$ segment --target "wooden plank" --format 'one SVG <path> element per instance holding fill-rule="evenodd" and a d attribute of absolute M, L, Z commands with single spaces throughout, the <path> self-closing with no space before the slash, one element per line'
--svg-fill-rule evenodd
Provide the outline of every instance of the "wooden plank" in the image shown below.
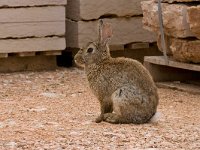
<path fill-rule="evenodd" d="M 7 58 L 8 57 L 8 53 L 0 53 L 0 58 Z"/>
<path fill-rule="evenodd" d="M 54 21 L 52 22 L 59 21 L 65 21 L 65 7 L 63 6 L 52 6 L 48 7 L 34 7 L 22 8 L 0 9 L 0 23 L 16 23 L 33 22 L 49 22 Z"/>
<path fill-rule="evenodd" d="M 151 43 L 156 41 L 156 36 L 155 34 L 144 29 L 143 30 L 142 23 L 142 17 L 133 17 L 129 18 L 108 18 L 104 19 L 103 18 L 104 22 L 110 23 L 113 29 L 113 36 L 109 44 L 112 45 L 125 45 L 129 43 L 138 42 L 147 42 Z M 98 32 L 97 28 L 98 24 L 98 20 L 92 21 L 80 21 L 76 22 L 68 19 L 66 21 L 66 35 L 70 35 L 71 36 L 66 36 L 66 39 L 67 47 L 77 48 L 81 48 L 85 47 L 88 43 L 89 42 L 97 40 L 98 36 Z"/>
<path fill-rule="evenodd" d="M 167 66 L 178 68 L 189 70 L 196 71 L 200 71 L 200 65 L 194 64 L 184 63 L 175 61 L 170 58 L 169 60 L 169 64 L 166 64 L 165 60 L 163 56 L 146 56 L 144 59 L 144 61 L 154 64 L 162 65 Z"/>
<path fill-rule="evenodd" d="M 43 52 L 39 52 L 38 55 L 52 56 L 53 55 L 57 56 L 58 55 L 62 55 L 62 51 L 45 51 Z"/>
<path fill-rule="evenodd" d="M 29 6 L 37 6 L 52 5 L 65 5 L 67 4 L 67 0 L 1 0 L 0 3 L 0 7 L 19 7 L 24 6 L 22 7 Z"/>
<path fill-rule="evenodd" d="M 200 95 L 200 86 L 190 84 L 186 84 L 181 82 L 159 82 L 155 84 L 158 86 L 156 87 L 163 88 L 167 88 L 180 91 L 184 92 L 193 93 L 191 94 L 196 94 Z"/>
<path fill-rule="evenodd" d="M 27 52 L 44 51 L 62 50 L 64 50 L 66 46 L 65 42 L 65 38 L 64 37 L 62 38 L 54 37 L 50 37 L 48 38 L 36 38 L 18 39 L 14 39 L 0 40 L 0 53 L 10 53 Z"/>
<path fill-rule="evenodd" d="M 110 51 L 116 51 L 120 50 L 121 51 L 122 50 L 123 52 L 124 48 L 124 45 L 109 45 Z"/>
<path fill-rule="evenodd" d="M 66 12 L 67 18 L 71 18 L 70 19 L 79 21 L 82 20 L 92 20 L 100 18 L 102 16 L 111 16 L 126 17 L 142 15 L 142 11 L 140 2 L 143 0 L 68 0 L 68 3 L 66 7 Z"/>
<path fill-rule="evenodd" d="M 127 48 L 130 49 L 148 49 L 149 47 L 149 43 L 134 43 L 126 45 Z"/>
<path fill-rule="evenodd" d="M 56 69 L 57 67 L 56 60 L 56 56 L 45 56 L 39 55 L 41 56 L 27 57 L 9 57 L 4 59 L 0 59 L 0 72 L 8 72 L 25 71 L 30 71 L 49 70 Z"/>
<path fill-rule="evenodd" d="M 10 23 L 0 24 L 0 38 L 11 38 L 9 37 L 16 38 L 33 37 L 42 37 L 55 35 L 60 36 L 64 36 L 65 34 L 65 22 L 63 21 L 61 22 L 44 22 L 26 23 Z"/>
<path fill-rule="evenodd" d="M 177 68 L 165 65 L 162 65 L 153 63 L 146 61 L 144 61 L 144 65 L 149 71 L 153 78 L 155 82 L 174 81 L 181 81 L 196 80 L 200 80 L 200 72 L 196 71 L 189 70 Z"/>
<path fill-rule="evenodd" d="M 21 53 L 17 53 L 14 55 L 21 57 L 34 56 L 35 56 L 35 52 L 19 52 Z"/>

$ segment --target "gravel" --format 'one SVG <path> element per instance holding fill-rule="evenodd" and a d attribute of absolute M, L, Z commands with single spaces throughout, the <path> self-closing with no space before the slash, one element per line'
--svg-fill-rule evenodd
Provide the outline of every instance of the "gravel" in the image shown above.
<path fill-rule="evenodd" d="M 115 125 L 103 122 L 98 124 L 93 122 L 99 113 L 99 105 L 97 100 L 90 91 L 83 71 L 75 68 L 66 69 L 60 68 L 55 71 L 31 72 L 27 72 L 0 74 L 0 150 L 18 149 L 21 150 L 25 149 L 30 150 L 60 150 L 64 149 L 71 150 L 83 150 L 87 149 L 96 150 L 105 150 L 148 149 L 152 150 L 163 149 L 192 149 L 190 150 L 200 149 L 200 95 L 179 91 L 172 89 L 159 88 L 160 103 L 158 108 L 159 118 L 156 122 L 140 125 L 129 124 Z"/>

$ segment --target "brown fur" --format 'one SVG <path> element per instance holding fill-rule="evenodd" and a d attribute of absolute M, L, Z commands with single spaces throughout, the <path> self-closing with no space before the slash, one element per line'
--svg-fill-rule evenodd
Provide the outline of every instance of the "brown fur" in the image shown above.
<path fill-rule="evenodd" d="M 75 57 L 75 62 L 80 65 L 85 65 L 85 71 L 91 89 L 98 99 L 100 103 L 101 107 L 101 112 L 100 116 L 96 120 L 96 122 L 106 121 L 112 123 L 134 123 L 139 124 L 148 122 L 156 112 L 157 107 L 158 103 L 158 98 L 157 89 L 148 71 L 144 68 L 142 64 L 135 60 L 127 58 L 113 58 L 110 56 L 109 49 L 107 45 L 112 32 L 110 31 L 111 27 L 107 24 L 103 24 L 100 20 L 100 25 L 99 40 L 94 43 L 89 43 L 87 48 L 78 52 Z M 93 52 L 88 52 L 89 47 L 93 49 Z"/>

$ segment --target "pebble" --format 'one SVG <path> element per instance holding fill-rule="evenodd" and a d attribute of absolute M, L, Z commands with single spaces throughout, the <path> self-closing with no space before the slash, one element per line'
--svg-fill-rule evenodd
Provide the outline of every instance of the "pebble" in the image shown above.
<path fill-rule="evenodd" d="M 35 112 L 42 112 L 47 110 L 48 109 L 42 106 L 39 106 L 35 108 L 28 109 L 28 111 Z"/>
<path fill-rule="evenodd" d="M 43 96 L 45 97 L 52 98 L 58 98 L 59 96 L 59 94 L 47 92 L 39 94 Z"/>
<path fill-rule="evenodd" d="M 12 149 L 16 148 L 17 144 L 16 142 L 12 141 L 7 143 L 6 142 L 5 146 L 11 149 Z"/>

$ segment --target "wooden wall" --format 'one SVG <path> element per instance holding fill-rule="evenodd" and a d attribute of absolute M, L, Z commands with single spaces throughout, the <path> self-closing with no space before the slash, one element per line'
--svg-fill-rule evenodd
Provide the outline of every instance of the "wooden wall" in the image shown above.
<path fill-rule="evenodd" d="M 7 57 L 11 53 L 15 53 L 21 55 L 29 54 L 34 55 L 35 52 L 40 52 L 59 51 L 64 50 L 66 46 L 65 41 L 65 7 L 68 1 L 64 0 L 1 0 L 0 3 L 0 57 Z"/>

